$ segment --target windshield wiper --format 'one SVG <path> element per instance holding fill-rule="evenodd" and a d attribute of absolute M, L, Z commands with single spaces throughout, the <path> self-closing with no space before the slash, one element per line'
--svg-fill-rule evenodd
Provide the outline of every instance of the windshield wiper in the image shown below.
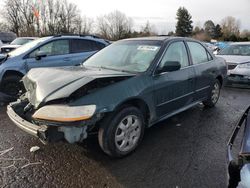
<path fill-rule="evenodd" d="M 139 73 L 135 71 L 131 71 L 120 69 L 116 69 L 108 67 L 100 66 L 99 68 L 111 70 L 122 72 L 131 73 L 135 74 L 133 73 Z"/>
<path fill-rule="evenodd" d="M 102 69 L 104 69 L 116 71 L 130 73 L 135 74 L 139 72 L 126 70 L 120 69 L 116 69 L 108 67 L 102 66 L 97 66 L 99 67 L 95 66 L 86 66 L 89 67 L 95 68 L 99 69 L 97 68 Z M 81 66 L 86 67 L 83 63 L 83 65 Z"/>

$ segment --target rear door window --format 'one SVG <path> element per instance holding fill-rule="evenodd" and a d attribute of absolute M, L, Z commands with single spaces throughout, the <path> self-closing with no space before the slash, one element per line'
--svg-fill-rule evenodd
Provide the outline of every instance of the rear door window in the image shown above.
<path fill-rule="evenodd" d="M 198 64 L 210 61 L 212 57 L 211 56 L 209 53 L 210 57 L 209 58 L 208 53 L 206 49 L 200 44 L 196 42 L 187 42 L 191 55 L 193 63 L 194 64 Z"/>
<path fill-rule="evenodd" d="M 105 47 L 105 45 L 101 43 L 94 41 L 83 39 L 72 39 L 71 41 L 70 39 L 71 53 L 78 53 L 87 52 L 96 51 L 101 49 Z"/>

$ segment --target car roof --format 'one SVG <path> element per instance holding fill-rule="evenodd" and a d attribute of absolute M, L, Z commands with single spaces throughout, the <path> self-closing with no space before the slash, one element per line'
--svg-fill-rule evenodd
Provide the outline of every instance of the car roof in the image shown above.
<path fill-rule="evenodd" d="M 168 36 L 152 36 L 150 37 L 143 37 L 133 38 L 123 39 L 126 40 L 154 40 L 163 41 L 169 38 Z"/>
<path fill-rule="evenodd" d="M 230 45 L 250 45 L 250 42 L 233 42 L 235 43 L 230 43 Z"/>
<path fill-rule="evenodd" d="M 195 39 L 184 37 L 167 36 L 163 36 L 159 35 L 161 36 L 156 36 L 144 37 L 134 38 L 124 39 L 124 41 L 135 40 L 148 40 L 161 41 L 165 41 L 173 39 L 186 39 L 196 41 Z"/>
<path fill-rule="evenodd" d="M 17 37 L 19 38 L 15 38 L 17 39 L 21 38 L 22 39 L 37 39 L 39 37 Z"/>
<path fill-rule="evenodd" d="M 110 42 L 109 41 L 97 36 L 93 35 L 72 35 L 68 34 L 70 35 L 59 35 L 51 36 L 50 35 L 51 39 L 57 38 L 61 38 L 76 39 L 87 39 L 100 42 L 108 44 L 110 44 Z"/>

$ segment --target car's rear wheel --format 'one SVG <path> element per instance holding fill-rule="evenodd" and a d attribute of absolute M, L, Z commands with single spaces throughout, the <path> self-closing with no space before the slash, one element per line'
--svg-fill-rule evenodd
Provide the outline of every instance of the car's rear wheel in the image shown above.
<path fill-rule="evenodd" d="M 23 78 L 21 76 L 15 75 L 8 75 L 10 76 L 6 76 L 3 80 L 1 86 L 1 91 L 4 93 L 9 95 L 13 97 L 18 97 L 18 95 L 24 92 L 24 87 L 22 83 L 19 81 Z"/>
<path fill-rule="evenodd" d="M 136 107 L 129 106 L 124 108 L 123 108 L 116 113 L 107 117 L 101 122 L 102 124 L 99 129 L 98 138 L 100 146 L 104 152 L 112 157 L 117 157 L 115 158 L 123 157 L 129 154 L 135 150 L 143 138 L 145 126 L 144 118 L 142 112 Z"/>
<path fill-rule="evenodd" d="M 214 107 L 218 100 L 220 95 L 221 85 L 220 81 L 217 79 L 216 79 L 212 87 L 211 88 L 210 92 L 209 97 L 206 101 L 203 101 L 203 104 L 208 107 Z"/>

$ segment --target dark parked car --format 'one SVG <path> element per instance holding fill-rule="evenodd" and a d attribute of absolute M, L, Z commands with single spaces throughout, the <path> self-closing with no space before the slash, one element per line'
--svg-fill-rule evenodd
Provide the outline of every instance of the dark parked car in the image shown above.
<path fill-rule="evenodd" d="M 30 69 L 40 67 L 50 67 L 71 66 L 78 65 L 82 63 L 87 58 L 92 55 L 99 50 L 109 45 L 109 42 L 105 40 L 95 36 L 90 35 L 70 36 L 59 35 L 55 36 L 52 36 L 40 38 L 33 41 L 25 44 L 13 51 L 5 55 L 0 54 L 0 91 L 5 94 L 15 97 L 23 90 L 23 86 L 20 82 L 21 79 Z"/>
<path fill-rule="evenodd" d="M 11 42 L 17 37 L 15 33 L 11 32 L 0 32 L 0 40 L 5 44 L 6 43 L 10 43 Z"/>
<path fill-rule="evenodd" d="M 234 187 L 242 188 L 246 188 L 250 187 L 250 105 L 249 107 L 244 113 L 239 122 L 235 127 L 232 135 L 230 138 L 228 145 L 228 158 L 229 184 L 228 188 L 236 188 Z M 233 158 L 232 149 L 233 146 L 240 129 L 244 129 L 244 131 L 241 143 L 240 152 L 238 153 L 237 158 Z"/>
<path fill-rule="evenodd" d="M 113 157 L 121 157 L 133 152 L 143 138 L 144 130 L 160 121 L 172 116 L 202 102 L 206 106 L 213 107 L 219 98 L 220 90 L 227 73 L 225 61 L 221 58 L 217 58 L 198 41 L 186 38 L 150 37 L 123 40 L 110 45 L 86 60 L 82 66 L 66 68 L 47 68 L 33 69 L 25 76 L 23 80 L 27 93 L 16 102 L 9 104 L 7 113 L 17 126 L 45 142 L 55 141 L 64 139 L 71 143 L 83 141 L 89 133 L 98 132 L 99 143 L 104 152 Z"/>
<path fill-rule="evenodd" d="M 11 44 L 3 45 L 0 49 L 1 49 L 1 53 L 8 53 L 23 45 L 36 39 L 38 38 L 34 37 L 20 37 L 18 38 L 17 38 L 10 43 Z"/>

